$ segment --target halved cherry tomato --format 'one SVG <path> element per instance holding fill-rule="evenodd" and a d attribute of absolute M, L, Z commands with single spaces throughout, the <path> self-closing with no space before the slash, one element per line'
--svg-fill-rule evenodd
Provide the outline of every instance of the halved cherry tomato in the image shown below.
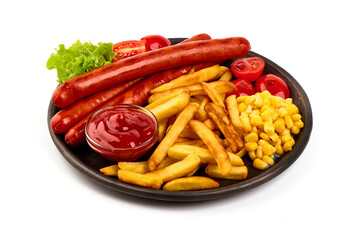
<path fill-rule="evenodd" d="M 227 96 L 234 95 L 237 97 L 242 96 L 250 96 L 255 94 L 255 90 L 254 87 L 250 81 L 246 79 L 237 79 L 231 82 L 236 86 L 237 90 L 227 93 Z"/>
<path fill-rule="evenodd" d="M 263 72 L 265 65 L 265 64 L 264 60 L 260 57 L 250 57 L 246 58 L 241 58 L 234 61 L 231 65 L 231 70 L 234 75 L 238 78 L 245 79 L 247 79 L 252 82 L 256 80 L 259 76 L 260 77 Z"/>
<path fill-rule="evenodd" d="M 145 45 L 146 51 L 149 51 L 158 49 L 163 47 L 170 46 L 171 44 L 170 40 L 160 35 L 150 35 L 142 38 L 139 40 L 145 40 Z"/>
<path fill-rule="evenodd" d="M 262 92 L 266 90 L 267 90 L 273 95 L 281 97 L 285 99 L 290 97 L 290 91 L 285 81 L 281 78 L 275 75 L 271 74 L 267 74 L 259 78 L 255 83 L 255 90 L 258 92 Z"/>
<path fill-rule="evenodd" d="M 123 41 L 116 44 L 114 44 L 113 50 L 115 54 L 115 59 L 117 60 L 136 55 L 140 53 L 142 53 L 146 51 L 146 49 L 145 45 L 146 41 L 144 40 L 139 40 L 141 41 L 135 40 L 130 40 L 128 41 Z"/>

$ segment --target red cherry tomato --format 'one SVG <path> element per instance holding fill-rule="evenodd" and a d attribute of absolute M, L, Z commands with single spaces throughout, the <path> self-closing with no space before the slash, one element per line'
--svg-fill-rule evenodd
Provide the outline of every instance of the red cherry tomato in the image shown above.
<path fill-rule="evenodd" d="M 285 81 L 279 77 L 270 73 L 259 78 L 255 83 L 255 90 L 258 92 L 262 92 L 266 90 L 267 90 L 273 95 L 281 97 L 285 99 L 290 97 L 290 91 Z"/>
<path fill-rule="evenodd" d="M 142 38 L 139 40 L 145 40 L 145 45 L 146 51 L 149 51 L 158 49 L 163 47 L 170 46 L 171 44 L 170 40 L 160 35 L 150 35 Z"/>
<path fill-rule="evenodd" d="M 227 96 L 234 95 L 237 97 L 242 96 L 248 96 L 253 95 L 255 94 L 255 90 L 254 87 L 250 81 L 246 79 L 237 79 L 231 82 L 236 86 L 237 90 L 227 93 Z"/>
<path fill-rule="evenodd" d="M 142 53 L 146 51 L 146 49 L 145 45 L 146 41 L 144 40 L 139 41 L 137 40 L 130 40 L 128 41 L 124 41 L 114 44 L 113 50 L 115 54 L 115 59 L 117 60 L 136 55 L 140 53 Z"/>
<path fill-rule="evenodd" d="M 237 78 L 246 79 L 250 80 L 251 82 L 255 81 L 258 77 L 260 77 L 263 72 L 265 65 L 265 64 L 264 60 L 260 57 L 249 57 L 247 58 L 243 58 L 235 60 L 231 65 L 231 70 L 232 72 Z"/>

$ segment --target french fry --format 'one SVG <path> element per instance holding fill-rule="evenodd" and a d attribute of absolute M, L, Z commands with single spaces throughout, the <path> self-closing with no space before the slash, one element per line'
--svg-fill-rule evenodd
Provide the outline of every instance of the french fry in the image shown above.
<path fill-rule="evenodd" d="M 217 164 L 216 160 L 212 154 L 209 149 L 193 145 L 188 145 L 180 144 L 181 143 L 173 145 L 169 148 L 168 152 L 168 156 L 172 158 L 181 160 L 182 159 L 188 155 L 193 152 L 196 152 L 201 160 L 201 163 L 208 164 Z M 244 163 L 240 156 L 231 152 L 227 152 L 230 158 L 231 164 L 233 166 L 240 166 L 244 165 Z"/>
<path fill-rule="evenodd" d="M 230 121 L 225 112 L 221 107 L 213 103 L 210 103 L 206 104 L 205 109 L 210 117 L 211 117 L 219 128 L 221 132 L 222 132 L 226 139 L 232 152 L 234 153 L 238 152 L 238 150 L 244 147 L 244 144 L 240 136 L 231 124 Z"/>
<path fill-rule="evenodd" d="M 217 130 L 219 129 L 216 124 L 211 118 L 208 118 L 202 122 L 210 129 L 213 130 Z"/>
<path fill-rule="evenodd" d="M 195 169 L 197 168 L 200 163 L 200 159 L 198 155 L 194 152 L 192 152 L 183 159 L 166 167 L 146 174 L 146 175 L 155 177 L 156 178 L 161 179 L 164 183 L 177 178 L 185 176 L 190 173 Z"/>
<path fill-rule="evenodd" d="M 153 94 L 149 97 L 148 102 L 151 103 L 168 95 L 181 90 L 188 91 L 191 96 L 202 95 L 206 95 L 206 91 L 202 88 L 201 84 L 195 84 L 193 85 L 187 86 L 174 89 L 168 90 L 164 92 L 156 93 Z M 231 82 L 225 81 L 214 81 L 209 83 L 209 86 L 215 89 L 218 93 L 222 94 L 223 93 L 227 93 L 236 90 L 236 86 Z"/>
<path fill-rule="evenodd" d="M 155 101 L 150 103 L 146 106 L 144 107 L 149 110 L 150 110 L 162 104 L 167 102 L 176 96 L 185 91 L 184 89 L 177 89 L 177 90 L 172 92 L 168 95 L 163 96 L 163 97 L 158 99 Z"/>
<path fill-rule="evenodd" d="M 229 174 L 224 176 L 224 175 L 221 174 L 221 172 L 220 168 L 216 165 L 212 164 L 208 164 L 205 170 L 205 172 L 209 177 L 217 179 L 223 179 L 238 180 L 242 180 L 246 179 L 248 174 L 248 170 L 246 166 L 233 166 Z"/>
<path fill-rule="evenodd" d="M 124 170 L 119 170 L 118 173 L 118 178 L 120 181 L 140 186 L 156 189 L 160 189 L 162 184 L 162 179 L 155 176 L 133 172 L 128 171 Z"/>
<path fill-rule="evenodd" d="M 175 121 L 171 128 L 164 138 L 159 144 L 151 156 L 148 161 L 150 171 L 154 171 L 156 169 L 166 156 L 167 154 L 168 149 L 173 145 L 180 134 L 184 129 L 185 127 L 192 118 L 199 107 L 199 105 L 194 103 L 189 103 L 185 108 L 179 115 L 177 119 Z"/>
<path fill-rule="evenodd" d="M 210 81 L 214 80 L 219 77 L 220 73 L 220 67 L 217 63 L 216 65 L 206 68 L 200 70 L 190 74 L 180 76 L 180 77 L 162 85 L 150 91 L 152 94 L 162 92 L 180 87 L 187 86 L 195 84 L 206 81 Z"/>
<path fill-rule="evenodd" d="M 163 186 L 163 190 L 172 191 L 184 191 L 199 190 L 206 189 L 217 188 L 221 185 L 218 182 L 210 178 L 201 176 L 191 176 L 193 177 L 189 177 L 179 178 L 168 182 Z"/>
<path fill-rule="evenodd" d="M 225 71 L 219 79 L 221 81 L 226 81 L 230 82 L 231 81 L 233 76 L 231 72 L 232 71 Z"/>
<path fill-rule="evenodd" d="M 111 165 L 100 169 L 100 173 L 101 171 L 104 175 L 109 176 L 117 176 L 117 173 L 119 169 L 118 165 L 114 164 L 116 165 Z"/>
<path fill-rule="evenodd" d="M 188 124 L 191 130 L 195 132 L 204 142 L 214 157 L 223 175 L 228 175 L 226 174 L 230 173 L 232 167 L 231 163 L 230 158 L 224 147 L 219 142 L 215 135 L 205 124 L 200 121 L 196 120 L 190 120 Z"/>
<path fill-rule="evenodd" d="M 164 137 L 165 137 L 168 124 L 168 119 L 164 119 L 158 122 L 159 128 L 158 138 L 158 142 L 161 142 Z"/>
<path fill-rule="evenodd" d="M 181 133 L 180 133 L 179 137 L 194 139 L 199 139 L 198 135 L 196 135 L 187 125 Z"/>
<path fill-rule="evenodd" d="M 170 117 L 176 114 L 182 110 L 188 105 L 190 98 L 190 96 L 188 92 L 183 92 L 170 99 L 170 100 L 155 107 L 150 110 L 156 117 L 158 121 L 161 121 Z"/>
<path fill-rule="evenodd" d="M 213 88 L 207 83 L 203 82 L 201 84 L 206 93 L 212 101 L 215 104 L 221 107 L 225 110 L 225 104 L 224 104 L 222 96 Z"/>
<path fill-rule="evenodd" d="M 165 158 L 158 167 L 157 170 L 163 169 L 164 168 L 174 163 L 179 161 L 180 160 L 176 159 L 166 156 L 168 157 L 165 157 Z"/>
<path fill-rule="evenodd" d="M 134 172 L 143 174 L 149 172 L 150 172 L 149 167 L 148 169 L 147 161 L 143 161 L 139 162 L 118 162 L 118 167 L 120 170 L 124 170 Z"/>
<path fill-rule="evenodd" d="M 184 145 L 201 146 L 205 143 L 200 139 L 196 140 L 192 140 L 184 141 L 177 142 L 173 145 L 179 144 Z"/>
<path fill-rule="evenodd" d="M 243 130 L 242 124 L 240 118 L 240 114 L 238 105 L 236 101 L 236 97 L 235 95 L 231 95 L 225 99 L 225 103 L 228 113 L 230 122 L 234 127 L 236 131 L 240 134 L 244 131 Z"/>
<path fill-rule="evenodd" d="M 205 105 L 209 102 L 209 99 L 208 98 L 204 98 L 200 105 L 198 110 L 195 114 L 195 119 L 202 121 L 206 120 L 208 117 L 206 111 L 204 109 Z"/>

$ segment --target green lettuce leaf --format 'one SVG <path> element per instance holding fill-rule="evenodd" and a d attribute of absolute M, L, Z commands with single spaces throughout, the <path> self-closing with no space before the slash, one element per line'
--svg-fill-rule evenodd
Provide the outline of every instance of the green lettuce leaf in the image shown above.
<path fill-rule="evenodd" d="M 99 67 L 109 64 L 115 56 L 112 43 L 103 43 L 99 42 L 97 46 L 89 42 L 81 43 L 79 40 L 67 49 L 64 44 L 59 44 L 59 49 L 54 49 L 58 52 L 51 54 L 51 55 L 46 64 L 47 69 L 57 69 L 57 76 L 58 78 L 57 83 L 61 84 L 68 80 L 72 78 Z"/>

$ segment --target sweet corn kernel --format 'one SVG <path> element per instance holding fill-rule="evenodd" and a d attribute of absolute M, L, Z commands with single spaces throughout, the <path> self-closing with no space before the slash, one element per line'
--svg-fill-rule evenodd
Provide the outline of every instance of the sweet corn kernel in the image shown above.
<path fill-rule="evenodd" d="M 250 120 L 250 124 L 253 126 L 258 126 L 262 123 L 262 119 L 260 115 L 255 115 L 253 116 L 252 116 Z"/>
<path fill-rule="evenodd" d="M 256 157 L 262 159 L 262 158 L 264 155 L 262 150 L 262 146 L 258 146 L 257 150 L 256 151 Z"/>
<path fill-rule="evenodd" d="M 277 112 L 273 112 L 272 115 L 272 120 L 273 122 L 277 120 L 279 118 L 279 114 Z"/>
<path fill-rule="evenodd" d="M 293 102 L 292 98 L 288 98 L 284 100 L 286 101 L 285 102 L 288 104 L 292 104 Z"/>
<path fill-rule="evenodd" d="M 289 105 L 285 107 L 288 113 L 288 115 L 292 115 L 295 114 L 295 110 L 294 106 L 296 106 L 292 104 L 290 105 Z"/>
<path fill-rule="evenodd" d="M 289 141 L 285 143 L 284 142 L 283 148 L 284 152 L 287 152 L 291 150 L 295 143 L 295 141 Z"/>
<path fill-rule="evenodd" d="M 278 133 L 277 135 L 274 131 L 274 133 L 269 134 L 270 140 L 273 142 L 277 142 L 279 139 Z"/>
<path fill-rule="evenodd" d="M 250 121 L 248 117 L 240 116 L 240 119 L 243 125 L 244 131 L 248 133 L 249 132 L 251 132 L 252 128 L 251 123 L 250 125 Z"/>
<path fill-rule="evenodd" d="M 266 122 L 264 122 L 264 132 L 268 134 L 269 135 L 270 133 L 274 133 L 275 130 L 274 125 L 274 124 L 268 121 Z"/>
<path fill-rule="evenodd" d="M 299 128 L 303 128 L 304 127 L 304 123 L 300 120 L 294 122 L 294 126 L 295 126 Z"/>
<path fill-rule="evenodd" d="M 279 155 L 282 155 L 284 152 L 282 145 L 281 144 L 279 145 L 275 145 L 275 149 L 276 149 L 275 153 Z"/>
<path fill-rule="evenodd" d="M 260 94 L 263 99 L 270 99 L 272 96 L 270 92 L 266 90 L 266 91 L 261 92 Z"/>
<path fill-rule="evenodd" d="M 278 111 L 279 117 L 283 117 L 287 116 L 288 113 L 287 112 L 286 108 L 282 107 L 280 107 Z"/>
<path fill-rule="evenodd" d="M 245 99 L 249 96 L 239 96 L 236 100 L 237 103 L 239 104 L 245 101 Z"/>
<path fill-rule="evenodd" d="M 284 120 L 285 120 L 286 127 L 289 129 L 291 129 L 292 128 L 294 124 L 292 119 L 291 116 L 287 115 Z"/>
<path fill-rule="evenodd" d="M 262 121 L 266 122 L 267 121 L 271 122 L 272 120 L 272 114 L 269 110 L 265 110 L 265 111 L 261 113 L 261 115 Z"/>
<path fill-rule="evenodd" d="M 257 158 L 255 159 L 254 159 L 253 163 L 253 167 L 260 170 L 265 170 L 268 166 L 268 164 L 261 160 L 262 159 Z"/>
<path fill-rule="evenodd" d="M 270 99 L 271 105 L 275 107 L 276 108 L 280 108 L 281 106 L 281 102 L 285 101 L 284 100 L 283 98 L 276 96 L 272 96 Z"/>
<path fill-rule="evenodd" d="M 270 99 L 264 99 L 263 106 L 271 106 L 271 102 Z"/>
<path fill-rule="evenodd" d="M 270 139 L 269 135 L 264 132 L 263 132 L 259 134 L 260 138 L 261 138 L 266 141 L 268 141 L 266 142 L 270 141 Z"/>
<path fill-rule="evenodd" d="M 280 136 L 286 135 L 291 133 L 290 129 L 286 128 L 285 128 L 283 132 L 279 133 Z"/>
<path fill-rule="evenodd" d="M 243 102 L 242 101 L 239 105 L 239 111 L 242 112 L 246 111 L 247 107 L 247 105 Z"/>
<path fill-rule="evenodd" d="M 293 104 L 294 111 L 293 114 L 298 114 L 299 112 L 299 110 L 297 106 Z"/>
<path fill-rule="evenodd" d="M 245 100 L 245 103 L 246 105 L 250 105 L 254 102 L 256 98 L 255 95 L 250 95 L 252 96 L 248 96 Z"/>
<path fill-rule="evenodd" d="M 258 145 L 261 146 L 265 145 L 263 144 L 268 144 L 268 142 L 263 139 L 259 139 L 258 141 Z"/>
<path fill-rule="evenodd" d="M 294 135 L 299 134 L 300 130 L 301 129 L 295 126 L 294 125 L 291 129 L 291 133 L 296 134 Z"/>
<path fill-rule="evenodd" d="M 249 152 L 254 151 L 258 148 L 258 144 L 255 142 L 248 142 L 250 143 L 245 143 L 245 150 L 247 150 Z"/>
<path fill-rule="evenodd" d="M 289 132 L 288 134 L 284 134 L 281 138 L 282 143 L 285 143 L 291 141 L 292 137 Z"/>
<path fill-rule="evenodd" d="M 260 111 L 262 112 L 269 111 L 272 113 L 275 112 L 275 108 L 273 106 L 269 105 L 264 105 L 261 109 Z"/>
<path fill-rule="evenodd" d="M 263 105 L 263 101 L 264 103 L 263 99 L 260 94 L 256 93 L 255 96 L 255 100 L 253 104 L 257 107 L 262 107 Z"/>
<path fill-rule="evenodd" d="M 245 142 L 255 142 L 255 144 L 258 140 L 258 136 L 257 133 L 252 132 L 248 134 L 244 137 Z"/>
<path fill-rule="evenodd" d="M 264 155 L 262 158 L 263 161 L 269 165 L 273 165 L 274 163 L 274 159 L 271 157 L 267 155 Z"/>
<path fill-rule="evenodd" d="M 280 133 L 284 131 L 285 127 L 285 120 L 282 118 L 278 118 L 274 123 L 275 131 L 278 133 Z"/>
<path fill-rule="evenodd" d="M 256 152 L 255 151 L 252 151 L 248 152 L 248 154 L 251 160 L 257 159 L 256 158 Z"/>
<path fill-rule="evenodd" d="M 259 115 L 259 117 L 261 113 L 260 112 L 258 109 L 254 109 L 249 115 L 249 117 L 254 117 L 252 116 Z"/>
<path fill-rule="evenodd" d="M 275 147 L 274 147 L 270 144 L 265 144 L 262 146 L 262 150 L 263 154 L 267 155 L 271 155 L 275 153 L 276 150 Z"/>
<path fill-rule="evenodd" d="M 241 158 L 245 156 L 247 153 L 247 152 L 244 148 L 238 152 L 237 155 L 241 157 Z"/>
<path fill-rule="evenodd" d="M 297 113 L 298 114 L 294 114 L 291 116 L 293 121 L 295 122 L 296 121 L 301 120 L 302 115 L 301 117 L 301 115 Z"/>

